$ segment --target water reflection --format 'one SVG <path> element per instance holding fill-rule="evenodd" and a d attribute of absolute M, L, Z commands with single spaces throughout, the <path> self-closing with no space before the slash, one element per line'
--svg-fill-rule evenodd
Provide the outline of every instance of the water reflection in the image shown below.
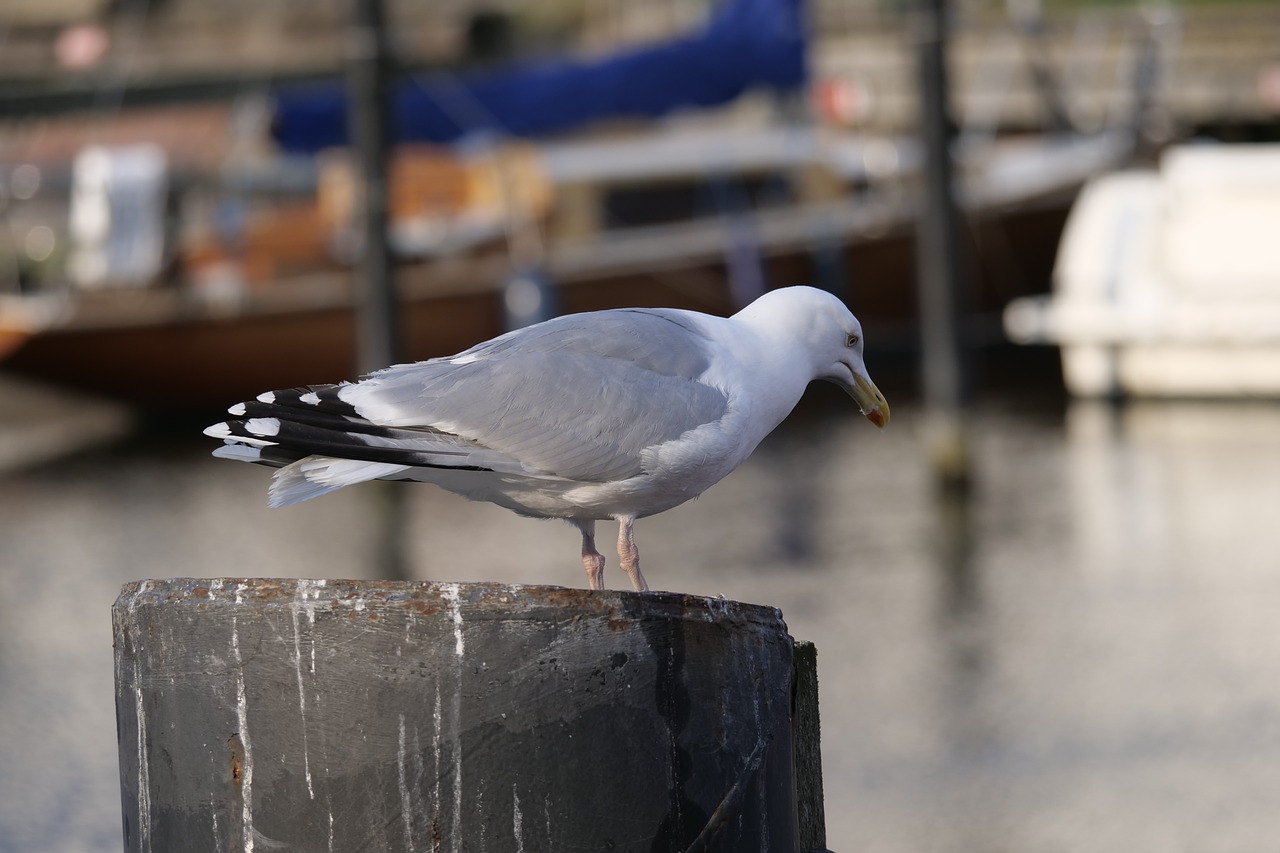
<path fill-rule="evenodd" d="M 1088 548 L 1088 564 L 1145 573 L 1180 567 L 1213 571 L 1230 556 L 1250 567 L 1264 561 L 1268 570 L 1276 568 L 1275 556 L 1244 545 L 1239 538 L 1251 532 L 1270 532 L 1280 500 L 1280 453 L 1280 410 L 1272 403 L 1198 405 L 1187 403 L 1146 404 L 1117 409 L 1102 405 L 1079 405 L 1070 409 L 1067 424 L 1071 440 L 1074 505 Z"/>
<path fill-rule="evenodd" d="M 640 523 L 636 531 L 654 585 L 778 605 L 795 635 L 818 643 L 830 847 L 840 851 L 1078 851 L 1271 850 L 1280 828 L 1271 795 L 1280 783 L 1280 570 L 1280 406 L 1184 404 L 1034 409 L 1011 395 L 990 400 L 976 417 L 978 485 L 969 502 L 938 501 L 917 441 L 918 412 L 896 404 L 893 429 L 873 431 L 840 400 L 820 398 L 774 436 L 733 477 L 690 505 Z M 119 846 L 109 608 L 121 582 L 142 576 L 205 575 L 369 576 L 384 545 L 376 489 L 353 488 L 285 511 L 265 510 L 266 471 L 214 461 L 193 436 L 156 436 L 0 477 L 0 762 L 0 850 L 116 850 Z M 406 528 L 402 561 L 413 578 L 581 584 L 576 532 L 564 524 L 526 520 L 422 486 L 399 489 Z"/>
<path fill-rule="evenodd" d="M 803 430 L 784 429 L 778 432 L 775 438 L 761 446 L 755 455 L 755 461 L 762 469 L 761 476 L 774 484 L 768 495 L 772 510 L 766 514 L 770 528 L 770 545 L 764 552 L 770 561 L 799 570 L 818 564 L 815 546 L 820 539 L 818 528 L 822 508 L 831 490 L 831 478 L 838 474 L 827 462 L 834 450 L 833 443 L 844 431 L 817 426 Z"/>

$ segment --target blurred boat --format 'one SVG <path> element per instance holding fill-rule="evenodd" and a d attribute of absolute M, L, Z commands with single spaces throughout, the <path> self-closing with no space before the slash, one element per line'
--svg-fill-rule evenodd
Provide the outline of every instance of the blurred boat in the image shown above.
<path fill-rule="evenodd" d="M 1015 300 L 1005 310 L 1006 331 L 1015 342 L 1059 344 L 1067 389 L 1078 396 L 1225 397 L 1280 397 L 1280 144 L 1187 145 L 1166 150 L 1157 170 L 1127 171 L 1095 178 L 1083 190 L 1068 219 L 1057 260 L 1052 295 Z"/>
<path fill-rule="evenodd" d="M 736 255 L 744 253 L 769 285 L 821 281 L 823 259 L 853 272 L 835 280 L 860 313 L 889 327 L 910 325 L 915 297 L 910 276 L 916 154 L 912 142 L 849 137 L 827 139 L 809 131 L 715 131 L 553 144 L 521 149 L 518 212 L 491 199 L 497 189 L 465 191 L 496 165 L 451 165 L 459 199 L 433 198 L 436 212 L 393 198 L 393 241 L 402 259 L 395 272 L 408 359 L 451 354 L 502 331 L 514 271 L 512 244 L 523 232 L 537 242 L 536 269 L 552 283 L 556 310 L 568 312 L 631 305 L 661 305 L 729 314 L 749 296 L 730 287 Z M 340 258 L 351 238 L 345 222 L 350 184 L 337 166 L 314 205 L 282 207 L 243 226 L 232 241 L 199 243 L 187 251 L 181 280 L 134 286 L 71 287 L 0 297 L 0 364 L 15 371 L 150 406 L 210 406 L 266 389 L 354 377 L 355 280 Z M 961 189 L 965 205 L 1020 256 L 1015 273 L 985 285 L 978 297 L 986 311 L 996 311 L 1027 286 L 1026 265 L 1050 254 L 1068 202 L 1085 178 L 1123 158 L 1129 148 L 1120 136 L 1020 142 L 973 152 Z M 684 197 L 707 195 L 707 175 L 721 175 L 733 192 L 753 182 L 803 173 L 818 181 L 813 198 L 756 207 L 701 201 L 702 215 L 623 227 L 609 220 L 620 197 L 636 219 L 648 193 L 668 191 Z M 421 162 L 402 171 L 440 172 Z M 653 204 L 669 210 L 669 196 Z M 404 190 L 413 180 L 391 181 Z M 437 174 L 432 186 L 449 185 Z"/>
<path fill-rule="evenodd" d="M 431 75 L 409 78 L 394 92 L 398 146 L 391 168 L 390 231 L 406 359 L 448 355 L 540 315 L 631 305 L 662 305 L 729 314 L 766 287 L 809 282 L 839 293 L 878 328 L 878 340 L 914 340 L 911 233 L 918 203 L 919 153 L 914 140 L 859 134 L 805 119 L 806 37 L 800 0 L 734 0 L 721 6 L 700 30 L 671 42 L 592 59 L 546 59 L 470 76 Z M 234 170 L 220 154 L 193 168 L 183 129 L 211 138 L 242 121 L 204 109 L 200 122 L 165 119 L 166 145 L 121 138 L 77 153 L 69 179 L 73 249 L 63 280 L 0 294 L 0 357 L 5 368 L 150 406 L 219 406 L 265 389 L 355 377 L 354 317 L 359 294 L 351 263 L 360 253 L 354 219 L 359 187 L 344 149 L 346 91 L 339 85 L 278 92 L 270 123 L 277 156 Z M 984 252 L 974 301 L 990 320 L 1010 298 L 1042 286 L 1068 203 L 1085 179 L 1124 160 L 1133 146 L 1127 131 L 996 139 L 993 132 L 964 135 L 956 147 L 962 199 Z M 742 123 L 673 112 L 724 103 L 761 86 L 773 91 L 778 122 Z M 588 135 L 512 143 L 510 133 L 551 134 L 601 120 Z M 227 146 L 261 151 L 263 139 L 237 139 L 229 129 Z M 43 133 L 39 145 L 48 151 L 55 134 Z"/>

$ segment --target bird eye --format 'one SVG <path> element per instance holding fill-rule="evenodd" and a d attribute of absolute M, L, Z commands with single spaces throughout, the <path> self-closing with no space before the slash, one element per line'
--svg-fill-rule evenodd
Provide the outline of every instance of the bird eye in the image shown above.
<path fill-rule="evenodd" d="M 847 348 L 852 348 L 856 346 L 859 341 L 858 335 L 854 334 L 847 335 L 846 344 Z"/>

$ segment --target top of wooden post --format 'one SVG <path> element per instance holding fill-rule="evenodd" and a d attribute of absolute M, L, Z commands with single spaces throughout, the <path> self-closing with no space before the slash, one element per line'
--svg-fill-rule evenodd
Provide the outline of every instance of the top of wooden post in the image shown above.
<path fill-rule="evenodd" d="M 115 608 L 133 611 L 141 606 L 186 603 L 203 608 L 230 604 L 262 607 L 303 605 L 309 609 L 373 614 L 385 609 L 405 608 L 429 615 L 439 612 L 443 603 L 456 602 L 473 613 L 520 614 L 533 618 L 561 611 L 629 617 L 678 618 L 683 620 L 748 622 L 787 631 L 781 611 L 774 607 L 739 602 L 726 599 L 671 592 L 596 591 L 545 585 L 329 579 L 259 578 L 174 578 L 131 581 L 123 586 Z"/>

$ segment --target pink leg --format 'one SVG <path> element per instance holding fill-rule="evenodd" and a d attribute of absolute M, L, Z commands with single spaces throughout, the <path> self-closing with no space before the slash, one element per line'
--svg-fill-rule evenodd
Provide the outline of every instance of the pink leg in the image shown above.
<path fill-rule="evenodd" d="M 597 590 L 603 590 L 603 576 L 605 560 L 604 556 L 597 551 L 595 544 L 595 522 L 591 520 L 573 520 L 572 523 L 582 532 L 582 560 L 590 589 Z"/>
<path fill-rule="evenodd" d="M 640 570 L 638 548 L 634 542 L 633 527 L 635 519 L 631 517 L 618 518 L 619 525 L 618 552 L 621 566 L 630 578 L 634 589 L 638 591 L 648 591 L 649 588 Z"/>

